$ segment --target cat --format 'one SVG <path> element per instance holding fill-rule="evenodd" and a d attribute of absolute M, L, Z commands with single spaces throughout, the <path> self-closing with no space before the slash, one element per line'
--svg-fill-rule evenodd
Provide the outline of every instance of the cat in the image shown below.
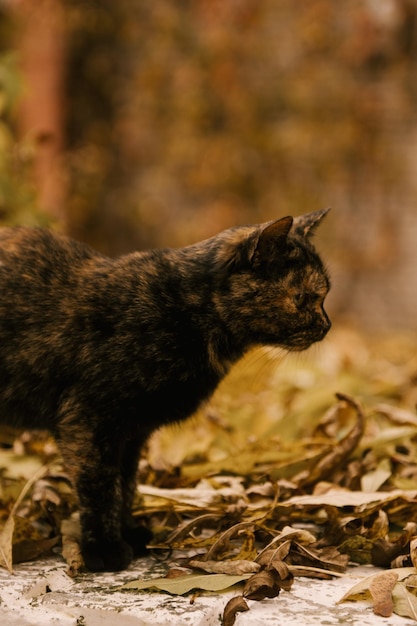
<path fill-rule="evenodd" d="M 295 218 L 289 216 L 263 224 L 230 228 L 202 242 L 179 249 L 155 249 L 111 259 L 78 242 L 41 228 L 13 227 L 0 229 L 0 420 L 21 429 L 47 429 L 55 436 L 78 499 L 82 534 L 81 551 L 86 568 L 93 571 L 126 569 L 133 557 L 143 552 L 152 535 L 148 528 L 133 525 L 131 507 L 136 488 L 136 474 L 141 447 L 152 431 L 163 425 L 184 420 L 209 398 L 232 365 L 254 346 L 271 345 L 298 352 L 323 339 L 332 326 L 322 304 L 331 286 L 327 271 L 310 238 L 327 209 Z"/>

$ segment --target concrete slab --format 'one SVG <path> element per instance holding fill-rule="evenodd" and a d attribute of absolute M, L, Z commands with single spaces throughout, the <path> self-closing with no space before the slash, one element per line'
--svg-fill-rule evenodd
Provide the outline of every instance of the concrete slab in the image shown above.
<path fill-rule="evenodd" d="M 86 574 L 74 581 L 66 575 L 66 565 L 58 557 L 17 565 L 13 575 L 0 569 L 0 626 L 116 626 L 219 626 L 224 607 L 228 600 L 238 594 L 237 590 L 216 594 L 206 594 L 182 597 L 159 593 L 120 591 L 115 589 L 126 582 L 140 578 L 151 578 L 165 575 L 165 566 L 150 558 L 140 559 L 134 562 L 128 570 L 118 573 Z M 396 615 L 386 618 L 375 616 L 370 605 L 364 602 L 336 603 L 354 584 L 365 577 L 377 572 L 377 568 L 361 567 L 351 569 L 341 578 L 327 581 L 297 577 L 290 592 L 282 591 L 279 597 L 259 602 L 249 601 L 250 611 L 237 615 L 236 626 L 281 626 L 330 626 L 343 624 L 350 626 L 415 626 L 416 622 Z"/>

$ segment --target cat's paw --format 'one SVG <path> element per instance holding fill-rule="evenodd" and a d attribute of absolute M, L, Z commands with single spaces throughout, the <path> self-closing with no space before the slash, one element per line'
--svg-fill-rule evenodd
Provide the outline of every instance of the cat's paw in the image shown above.
<path fill-rule="evenodd" d="M 147 527 L 139 525 L 138 526 L 130 525 L 122 529 L 122 534 L 124 539 L 131 547 L 133 551 L 133 555 L 136 557 L 145 555 L 147 551 L 146 545 L 151 541 L 152 537 L 152 533 Z"/>
<path fill-rule="evenodd" d="M 103 541 L 90 541 L 83 544 L 81 550 L 85 565 L 88 570 L 97 572 L 100 571 L 119 571 L 127 568 L 133 557 L 133 551 L 131 546 L 125 541 Z"/>

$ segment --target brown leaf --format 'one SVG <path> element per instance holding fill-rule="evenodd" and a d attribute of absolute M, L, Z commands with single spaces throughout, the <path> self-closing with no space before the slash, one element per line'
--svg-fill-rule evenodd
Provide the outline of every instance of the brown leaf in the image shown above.
<path fill-rule="evenodd" d="M 322 458 L 317 463 L 307 474 L 303 474 L 298 480 L 298 484 L 305 486 L 310 485 L 325 479 L 330 475 L 332 475 L 349 456 L 357 446 L 362 437 L 364 432 L 365 420 L 363 410 L 357 401 L 349 396 L 338 393 L 337 396 L 341 410 L 346 404 L 356 411 L 357 419 L 355 424 L 347 435 L 336 444 L 331 446 L 329 452 Z M 293 479 L 297 482 L 297 476 Z"/>
<path fill-rule="evenodd" d="M 371 580 L 369 586 L 369 590 L 372 596 L 374 613 L 383 617 L 388 617 L 392 615 L 394 608 L 392 596 L 392 591 L 398 580 L 398 575 L 392 571 L 388 571 L 380 574 Z"/>
<path fill-rule="evenodd" d="M 292 543 L 290 540 L 287 540 L 274 549 L 272 548 L 262 552 L 257 556 L 256 562 L 267 569 L 272 563 L 275 560 L 283 561 L 288 555 L 290 551 Z"/>
<path fill-rule="evenodd" d="M 277 560 L 272 560 L 269 570 L 273 568 L 278 575 L 280 580 L 279 581 L 279 586 L 286 591 L 290 590 L 292 586 L 294 577 L 292 572 L 289 570 L 289 566 L 285 562 Z"/>
<path fill-rule="evenodd" d="M 332 546 L 320 548 L 307 547 L 294 542 L 293 546 L 294 552 L 294 556 L 292 556 L 291 561 L 294 564 L 317 567 L 321 569 L 327 569 L 339 572 L 345 572 L 349 559 L 348 555 L 340 553 L 336 547 Z M 295 558 L 297 554 L 299 558 Z"/>
<path fill-rule="evenodd" d="M 62 555 L 69 567 L 67 573 L 69 576 L 74 577 L 85 568 L 80 546 L 81 530 L 79 521 L 74 514 L 71 518 L 62 521 L 61 527 L 62 537 Z"/>
<path fill-rule="evenodd" d="M 172 568 L 167 571 L 166 578 L 168 579 L 181 577 L 185 575 L 191 571 L 184 568 Z"/>
<path fill-rule="evenodd" d="M 59 541 L 60 537 L 54 537 L 52 538 L 23 541 L 18 542 L 13 544 L 12 552 L 13 554 L 13 563 L 18 563 L 32 560 L 40 556 L 48 553 Z"/>
<path fill-rule="evenodd" d="M 281 586 L 280 585 L 279 576 L 277 572 L 273 570 L 269 570 L 267 571 L 262 571 L 254 575 L 246 581 L 243 592 L 244 597 L 251 600 L 261 600 L 265 598 L 271 598 L 279 596 Z"/>
<path fill-rule="evenodd" d="M 236 617 L 236 613 L 250 610 L 245 600 L 242 596 L 237 596 L 228 601 L 224 609 L 222 621 L 222 626 L 233 626 L 235 622 Z"/>
<path fill-rule="evenodd" d="M 12 567 L 12 547 L 14 527 L 14 519 L 13 515 L 10 515 L 0 532 L 0 566 L 6 568 L 11 574 L 13 570 Z"/>
<path fill-rule="evenodd" d="M 410 556 L 413 566 L 417 568 L 417 536 L 411 538 L 410 543 Z"/>
<path fill-rule="evenodd" d="M 209 573 L 220 573 L 234 575 L 239 575 L 249 573 L 254 573 L 259 571 L 261 566 L 259 564 L 252 561 L 245 560 L 241 560 L 209 561 L 192 560 L 188 563 L 192 567 L 200 569 Z"/>
<path fill-rule="evenodd" d="M 372 564 L 378 567 L 383 567 L 387 568 L 393 563 L 392 567 L 395 567 L 394 562 L 404 551 L 404 549 L 399 542 L 395 542 L 395 543 L 384 538 L 380 538 L 372 544 L 371 553 Z"/>
<path fill-rule="evenodd" d="M 221 553 L 228 549 L 229 543 L 232 538 L 242 530 L 249 530 L 254 528 L 254 522 L 241 522 L 234 525 L 230 528 L 221 534 L 208 551 L 205 556 L 205 560 L 213 560 L 213 557 L 220 553 Z"/>

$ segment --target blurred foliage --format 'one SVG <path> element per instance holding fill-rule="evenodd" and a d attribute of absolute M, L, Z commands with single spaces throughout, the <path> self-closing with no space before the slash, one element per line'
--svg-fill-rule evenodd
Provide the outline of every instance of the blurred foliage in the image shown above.
<path fill-rule="evenodd" d="M 331 244 L 333 257 L 358 267 L 375 266 L 387 257 L 386 233 L 394 234 L 399 203 L 404 204 L 412 192 L 408 183 L 407 146 L 416 126 L 417 8 L 413 0 L 376 2 L 367 0 L 339 4 L 329 0 L 307 0 L 301 4 L 288 0 L 183 0 L 179 2 L 135 0 L 87 2 L 80 0 L 54 0 L 65 8 L 66 66 L 61 69 L 66 78 L 66 225 L 71 234 L 111 253 L 155 245 L 183 245 L 237 223 L 263 221 L 284 214 L 297 214 L 332 204 L 350 216 L 333 229 L 339 245 Z M 7 193 L 14 221 L 23 221 L 19 213 L 21 193 L 26 197 L 25 168 L 19 160 L 19 194 Z M 0 21 L 0 49 L 13 49 L 13 41 L 2 14 Z M 36 154 L 36 145 L 24 150 L 26 166 L 28 153 Z M 40 10 L 47 11 L 51 3 L 43 2 Z"/>
<path fill-rule="evenodd" d="M 21 92 L 21 83 L 16 56 L 11 53 L 3 53 L 0 57 L 0 222 L 7 224 L 19 224 L 24 223 L 30 225 L 46 223 L 46 217 L 37 205 L 35 188 L 30 184 L 30 164 L 35 148 L 30 141 L 18 143 L 14 126 L 15 118 L 14 114 L 17 101 Z"/>
<path fill-rule="evenodd" d="M 66 0 L 69 27 L 68 126 L 67 130 L 71 178 L 69 206 L 71 231 L 115 252 L 130 247 L 187 243 L 236 223 L 267 220 L 281 214 L 298 213 L 333 203 L 349 209 L 353 224 L 367 211 L 392 212 L 391 200 L 404 192 L 404 156 L 396 143 L 415 124 L 416 8 L 412 1 L 376 3 L 365 0 L 340 4 L 329 0 L 308 0 L 300 5 L 289 0 L 230 0 L 159 1 L 127 0 L 88 3 Z M 354 241 L 352 257 L 364 248 Z M 343 244 L 346 228 L 341 228 L 340 240 Z"/>

